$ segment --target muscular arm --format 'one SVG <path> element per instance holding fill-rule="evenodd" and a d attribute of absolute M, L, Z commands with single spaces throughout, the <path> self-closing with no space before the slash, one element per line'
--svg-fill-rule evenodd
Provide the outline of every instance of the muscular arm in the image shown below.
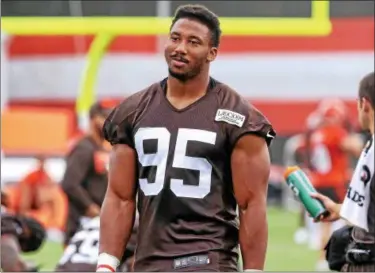
<path fill-rule="evenodd" d="M 120 260 L 123 254 L 126 245 L 131 235 L 135 217 L 136 199 L 136 156 L 135 151 L 125 144 L 115 144 L 110 156 L 109 182 L 105 198 L 103 204 L 100 217 L 100 233 L 99 252 L 110 254 Z"/>
<path fill-rule="evenodd" d="M 18 213 L 24 214 L 28 212 L 30 209 L 32 205 L 32 192 L 31 185 L 24 180 L 19 184 L 20 192 L 20 203 Z"/>
<path fill-rule="evenodd" d="M 239 207 L 240 225 L 239 237 L 244 269 L 252 269 L 263 270 L 265 261 L 268 241 L 267 204 L 267 197 L 268 181 L 270 170 L 270 161 L 269 154 L 266 142 L 263 138 L 255 135 L 245 135 L 238 140 L 232 153 L 231 160 L 231 165 L 235 196 Z"/>

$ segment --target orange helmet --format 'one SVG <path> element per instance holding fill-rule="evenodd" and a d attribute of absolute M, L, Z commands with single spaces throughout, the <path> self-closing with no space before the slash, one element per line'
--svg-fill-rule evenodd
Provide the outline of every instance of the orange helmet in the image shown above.
<path fill-rule="evenodd" d="M 347 108 L 345 104 L 342 100 L 334 98 L 332 99 L 325 99 L 320 102 L 317 108 L 317 110 L 323 118 L 333 118 L 341 121 L 345 119 L 346 118 L 346 114 Z"/>
<path fill-rule="evenodd" d="M 315 110 L 308 115 L 306 119 L 305 125 L 308 130 L 313 130 L 317 128 L 321 122 L 322 121 L 322 117 L 320 113 L 319 112 Z"/>

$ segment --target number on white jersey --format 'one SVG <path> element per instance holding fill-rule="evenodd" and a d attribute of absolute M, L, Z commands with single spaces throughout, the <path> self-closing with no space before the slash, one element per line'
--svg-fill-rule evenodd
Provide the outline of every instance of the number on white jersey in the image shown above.
<path fill-rule="evenodd" d="M 313 148 L 311 160 L 312 164 L 317 172 L 322 174 L 326 174 L 327 173 L 331 170 L 332 166 L 332 164 L 331 159 L 329 151 L 325 145 L 323 144 L 318 144 Z"/>
<path fill-rule="evenodd" d="M 216 141 L 216 133 L 210 131 L 195 129 L 179 129 L 178 131 L 173 159 L 172 167 L 199 171 L 199 182 L 197 186 L 193 185 L 185 185 L 182 179 L 171 179 L 171 189 L 174 194 L 179 197 L 194 198 L 204 198 L 210 191 L 211 185 L 212 165 L 204 158 L 186 156 L 187 145 L 189 141 L 195 141 L 214 145 Z M 144 167 L 149 166 L 157 166 L 154 184 L 149 182 L 147 178 L 139 178 L 140 187 L 146 196 L 153 196 L 159 194 L 163 188 L 165 181 L 165 174 L 167 166 L 167 161 L 170 144 L 170 132 L 165 128 L 159 127 L 153 128 L 140 128 L 134 136 L 136 149 L 138 154 L 139 161 Z M 157 151 L 153 154 L 144 154 L 143 140 L 157 139 Z"/>
<path fill-rule="evenodd" d="M 84 226 L 82 230 L 78 231 L 72 238 L 64 251 L 63 255 L 58 264 L 64 264 L 68 262 L 75 263 L 95 264 L 97 263 L 99 248 L 98 241 L 99 243 L 99 219 L 93 219 Z"/>

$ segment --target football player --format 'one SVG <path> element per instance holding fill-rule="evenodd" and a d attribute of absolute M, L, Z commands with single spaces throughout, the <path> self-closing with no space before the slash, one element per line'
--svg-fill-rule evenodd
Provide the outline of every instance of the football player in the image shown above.
<path fill-rule="evenodd" d="M 69 208 L 66 226 L 65 246 L 77 231 L 80 226 L 80 222 L 82 218 L 93 218 L 99 215 L 100 209 L 107 186 L 107 176 L 108 152 L 105 147 L 104 137 L 101 129 L 105 119 L 113 107 L 113 103 L 107 104 L 105 100 L 92 105 L 89 112 L 90 122 L 88 132 L 71 143 L 69 151 L 66 158 L 66 169 L 62 180 L 61 185 L 68 199 Z"/>
<path fill-rule="evenodd" d="M 97 271 L 115 271 L 131 232 L 137 203 L 140 219 L 134 271 L 237 271 L 238 243 L 240 243 L 244 271 L 264 270 L 268 234 L 267 217 L 267 189 L 270 170 L 270 159 L 268 147 L 275 135 L 272 126 L 265 116 L 229 86 L 210 77 L 210 65 L 217 57 L 221 31 L 218 17 L 205 7 L 198 5 L 188 5 L 179 7 L 172 22 L 164 53 L 169 72 L 168 77 L 129 97 L 112 112 L 104 124 L 105 137 L 113 146 L 110 158 L 109 183 L 101 213 L 100 238 L 100 253 Z M 239 205 L 239 223 L 236 211 Z"/>

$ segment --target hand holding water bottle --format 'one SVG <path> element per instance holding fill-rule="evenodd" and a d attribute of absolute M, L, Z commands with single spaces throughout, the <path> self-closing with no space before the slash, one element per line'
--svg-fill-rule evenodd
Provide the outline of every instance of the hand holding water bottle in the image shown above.
<path fill-rule="evenodd" d="M 316 192 L 314 193 L 310 193 L 310 196 L 318 200 L 323 204 L 326 209 L 328 213 L 320 215 L 321 216 L 316 219 L 314 219 L 314 222 L 331 222 L 340 219 L 340 214 L 341 204 L 336 203 L 326 196 Z"/>
<path fill-rule="evenodd" d="M 322 202 L 318 199 L 310 196 L 317 193 L 316 189 L 314 188 L 306 174 L 297 166 L 291 166 L 286 169 L 284 175 L 286 182 L 290 188 L 302 203 L 308 213 L 313 217 L 315 221 L 319 221 L 321 219 L 325 218 L 329 213 Z"/>

